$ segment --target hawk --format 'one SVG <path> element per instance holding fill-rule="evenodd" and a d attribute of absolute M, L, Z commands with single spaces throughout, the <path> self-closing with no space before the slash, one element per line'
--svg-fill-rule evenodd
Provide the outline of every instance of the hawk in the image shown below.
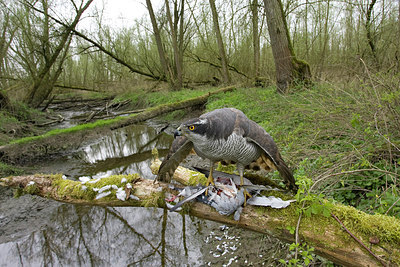
<path fill-rule="evenodd" d="M 200 157 L 209 159 L 210 163 L 210 170 L 207 185 L 214 184 L 213 177 L 213 171 L 215 163 L 220 161 L 229 162 L 235 162 L 240 178 L 240 185 L 243 185 L 243 176 L 245 168 L 262 169 L 269 171 L 274 170 L 278 170 L 288 188 L 294 191 L 298 191 L 292 173 L 282 158 L 276 144 L 270 135 L 259 125 L 255 122 L 249 119 L 242 111 L 232 108 L 221 108 L 204 114 L 197 118 L 191 119 L 181 124 L 174 133 L 175 138 L 167 155 L 160 166 L 157 180 L 168 182 L 171 180 L 176 169 L 179 165 L 193 149 Z"/>

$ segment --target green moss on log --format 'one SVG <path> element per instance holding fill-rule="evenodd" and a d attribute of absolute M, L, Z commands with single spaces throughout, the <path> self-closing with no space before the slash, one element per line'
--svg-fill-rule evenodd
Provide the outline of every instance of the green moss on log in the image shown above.
<path fill-rule="evenodd" d="M 139 178 L 139 174 L 131 174 L 127 175 L 113 175 L 109 177 L 100 179 L 94 183 L 90 183 L 88 182 L 83 184 L 78 181 L 74 181 L 66 179 L 63 179 L 61 175 L 52 175 L 53 184 L 56 189 L 56 194 L 61 198 L 77 199 L 88 200 L 94 200 L 97 194 L 98 193 L 92 189 L 97 188 L 101 188 L 107 185 L 115 185 L 118 187 L 122 187 L 126 185 L 126 183 L 133 183 Z M 109 189 L 113 193 L 101 200 L 110 199 L 115 199 L 116 189 Z M 128 181 L 124 183 L 121 182 L 124 177 Z"/>

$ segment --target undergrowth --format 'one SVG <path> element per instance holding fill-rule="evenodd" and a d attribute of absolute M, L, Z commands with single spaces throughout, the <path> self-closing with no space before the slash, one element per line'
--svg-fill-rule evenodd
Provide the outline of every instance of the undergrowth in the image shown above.
<path fill-rule="evenodd" d="M 234 107 L 240 109 L 251 119 L 257 122 L 272 135 L 285 159 L 296 173 L 301 169 L 301 174 L 318 182 L 313 189 L 315 194 L 322 194 L 339 202 L 352 205 L 366 212 L 392 215 L 400 218 L 400 203 L 399 199 L 400 187 L 400 98 L 399 89 L 379 80 L 383 77 L 375 76 L 380 82 L 370 79 L 363 80 L 359 79 L 343 86 L 320 83 L 309 89 L 302 90 L 286 95 L 276 94 L 275 88 L 247 88 L 211 97 L 207 106 L 207 111 L 224 107 Z"/>

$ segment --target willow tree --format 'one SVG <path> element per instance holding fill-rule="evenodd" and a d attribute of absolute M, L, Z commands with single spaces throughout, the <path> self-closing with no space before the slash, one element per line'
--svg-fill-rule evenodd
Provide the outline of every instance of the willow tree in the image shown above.
<path fill-rule="evenodd" d="M 296 58 L 289 34 L 289 32 L 284 14 L 281 0 L 264 0 L 265 11 L 272 50 L 275 63 L 277 84 L 278 93 L 286 93 L 291 85 L 298 82 L 309 83 L 311 78 L 310 66 L 305 62 Z"/>
<path fill-rule="evenodd" d="M 151 1 L 152 0 L 146 0 L 146 3 L 150 18 L 156 43 L 158 53 L 163 73 L 162 76 L 166 78 L 172 89 L 178 90 L 182 87 L 183 79 L 183 48 L 184 22 L 183 18 L 184 14 L 184 1 L 180 0 L 180 4 L 178 6 L 177 0 L 173 2 L 174 9 L 173 16 L 171 13 L 169 2 L 169 0 L 165 0 L 166 10 L 166 17 L 169 29 L 168 31 L 171 35 L 171 40 L 174 60 L 172 63 L 169 58 L 165 48 L 167 42 L 163 42 L 162 37 L 161 30 L 157 22 Z"/>
<path fill-rule="evenodd" d="M 223 41 L 222 36 L 219 25 L 218 15 L 215 4 L 215 0 L 209 0 L 212 15 L 213 19 L 214 29 L 216 36 L 219 53 L 219 55 L 221 63 L 221 73 L 223 78 L 223 82 L 226 84 L 230 84 L 231 82 L 231 78 L 229 73 L 229 69 L 228 62 L 225 50 L 224 42 Z"/>
<path fill-rule="evenodd" d="M 260 40 L 259 27 L 258 6 L 258 0 L 250 0 L 249 3 L 252 15 L 252 24 L 253 46 L 253 55 L 254 75 L 256 84 L 258 80 L 260 75 Z"/>

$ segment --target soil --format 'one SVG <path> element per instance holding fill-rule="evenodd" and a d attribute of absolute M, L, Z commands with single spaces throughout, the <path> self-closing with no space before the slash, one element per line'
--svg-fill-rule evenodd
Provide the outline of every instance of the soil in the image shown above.
<path fill-rule="evenodd" d="M 204 260 L 209 265 L 221 266 L 226 265 L 234 266 L 253 265 L 277 266 L 279 259 L 287 257 L 288 246 L 276 239 L 259 233 L 250 232 L 234 227 L 211 223 L 211 227 L 204 229 L 202 236 L 204 237 L 202 249 Z M 50 217 L 62 203 L 57 202 L 43 198 L 27 195 L 14 199 L 12 189 L 0 187 L 0 244 L 18 240 L 45 227 L 50 223 Z M 37 171 L 49 173 L 67 173 L 72 174 L 72 170 L 65 163 L 62 159 L 72 149 L 76 149 L 88 140 L 98 139 L 108 134 L 110 130 L 105 128 L 97 131 L 84 131 L 81 136 L 74 135 L 74 140 L 68 140 L 65 136 L 61 138 L 56 136 L 45 141 L 40 146 L 36 145 L 19 150 L 14 149 L 8 153 L 8 158 L 12 159 L 20 164 L 36 162 L 34 168 L 26 169 L 27 173 Z M 190 155 L 185 160 L 182 165 L 189 168 L 196 167 L 209 169 L 209 162 L 194 155 Z M 153 120 L 147 123 L 157 129 L 165 128 L 166 122 L 158 120 Z M 163 130 L 171 135 L 180 122 L 168 122 L 168 127 Z M 202 111 L 196 111 L 189 114 L 185 113 L 185 118 L 181 118 L 180 121 L 199 115 Z M 36 157 L 43 154 L 43 149 L 50 151 L 45 157 Z M 49 160 L 53 162 L 51 169 L 47 168 Z M 60 142 L 64 143 L 62 147 L 58 146 Z M 57 143 L 57 149 L 51 149 Z"/>

